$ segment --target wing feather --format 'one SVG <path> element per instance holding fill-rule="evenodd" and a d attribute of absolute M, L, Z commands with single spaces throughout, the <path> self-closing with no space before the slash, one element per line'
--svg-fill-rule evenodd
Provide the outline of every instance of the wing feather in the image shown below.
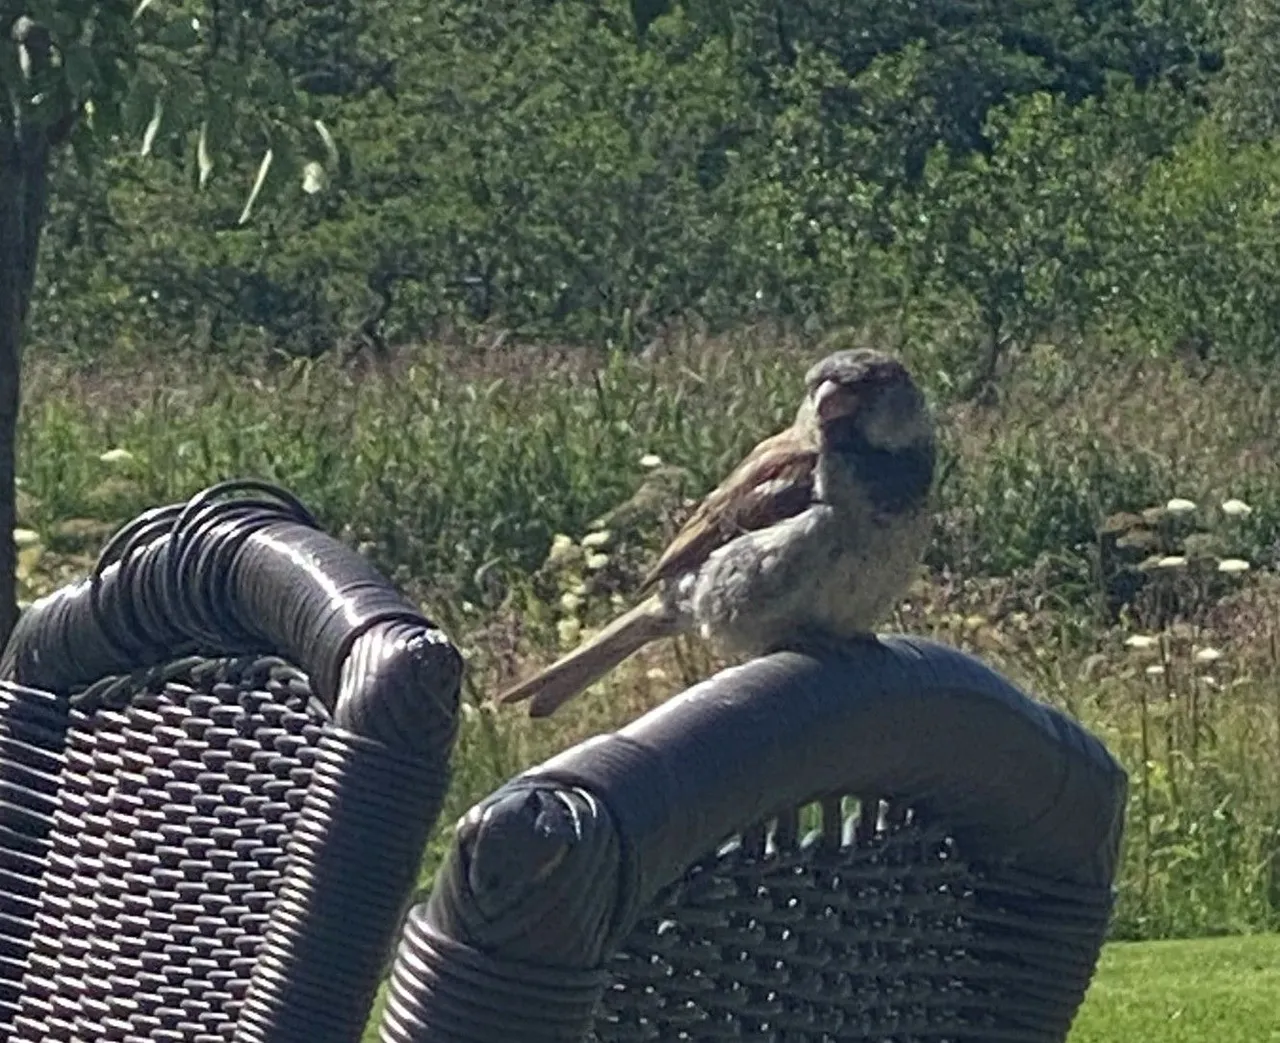
<path fill-rule="evenodd" d="M 817 450 L 797 440 L 794 430 L 789 429 L 763 441 L 721 484 L 706 497 L 669 545 L 643 581 L 642 594 L 658 583 L 696 569 L 717 549 L 742 533 L 762 529 L 800 513 L 812 503 Z"/>

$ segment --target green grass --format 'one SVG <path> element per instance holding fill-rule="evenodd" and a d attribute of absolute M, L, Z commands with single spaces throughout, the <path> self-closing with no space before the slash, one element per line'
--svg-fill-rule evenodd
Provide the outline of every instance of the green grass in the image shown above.
<path fill-rule="evenodd" d="M 1070 1038 L 1070 1043 L 1264 1043 L 1280 1041 L 1280 935 L 1263 935 L 1228 938 L 1111 944 L 1104 951 L 1098 972 Z"/>

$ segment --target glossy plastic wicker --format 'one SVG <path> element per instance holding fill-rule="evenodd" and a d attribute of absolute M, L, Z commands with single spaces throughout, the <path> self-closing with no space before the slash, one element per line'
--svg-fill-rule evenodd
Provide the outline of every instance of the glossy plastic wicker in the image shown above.
<path fill-rule="evenodd" d="M 1067 717 L 1028 698 L 974 659 L 931 641 L 888 637 L 817 658 L 786 652 L 719 674 L 615 734 L 584 743 L 508 784 L 465 816 L 429 901 L 412 910 L 400 946 L 381 1032 L 385 1043 L 692 1040 L 857 1041 L 869 1043 L 1062 1043 L 1087 988 L 1108 923 L 1123 819 L 1126 776 L 1100 743 Z"/>
<path fill-rule="evenodd" d="M 243 481 L 214 488 L 185 504 L 148 512 L 109 544 L 91 580 L 60 590 L 27 610 L 0 664 L 0 1038 L 28 1041 L 345 1041 L 358 1039 L 414 882 L 423 846 L 441 806 L 456 729 L 461 660 L 446 636 L 359 556 L 322 532 L 297 500 L 273 487 Z"/>

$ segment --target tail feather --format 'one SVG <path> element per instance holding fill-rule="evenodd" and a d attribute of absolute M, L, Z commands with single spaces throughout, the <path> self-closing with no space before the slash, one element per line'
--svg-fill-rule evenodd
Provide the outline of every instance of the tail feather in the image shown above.
<path fill-rule="evenodd" d="M 655 596 L 647 599 L 609 624 L 605 629 L 534 676 L 500 694 L 496 700 L 502 704 L 530 700 L 530 717 L 549 716 L 562 705 L 584 690 L 647 643 L 679 633 L 685 627 L 681 615 L 664 605 L 661 597 Z"/>

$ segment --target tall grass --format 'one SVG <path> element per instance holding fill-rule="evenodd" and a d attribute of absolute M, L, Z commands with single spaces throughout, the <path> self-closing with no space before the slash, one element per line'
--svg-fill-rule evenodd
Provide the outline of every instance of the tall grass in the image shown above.
<path fill-rule="evenodd" d="M 495 686 L 604 618 L 626 595 L 638 564 L 663 535 L 662 518 L 678 514 L 760 437 L 791 419 L 804 367 L 823 349 L 753 331 L 723 340 L 685 343 L 649 360 L 530 348 L 464 354 L 427 347 L 401 356 L 391 372 L 354 375 L 327 361 L 239 372 L 183 358 L 131 372 L 102 367 L 90 373 L 35 359 L 31 364 L 20 451 L 20 523 L 38 536 L 24 552 L 23 594 L 28 597 L 84 568 L 105 532 L 147 506 L 184 497 L 215 480 L 248 473 L 295 489 L 329 527 L 366 553 L 454 632 L 469 657 L 470 697 L 445 824 L 511 773 L 579 738 L 627 719 L 716 665 L 688 641 L 646 654 L 549 726 L 481 706 Z M 911 359 L 941 406 L 945 439 L 936 534 L 927 569 L 896 623 L 969 648 L 1101 733 L 1132 773 L 1130 819 L 1116 935 L 1145 938 L 1280 927 L 1280 671 L 1275 650 L 1280 588 L 1272 574 L 1280 528 L 1280 439 L 1273 427 L 1278 379 L 1266 373 L 1188 373 L 1171 363 L 1116 361 L 1100 352 L 1072 355 L 1044 346 L 1022 359 L 998 405 L 949 403 L 934 352 L 918 350 Z M 1117 605 L 1096 530 L 1109 515 L 1157 506 L 1176 496 L 1197 501 L 1190 527 L 1201 549 L 1180 566 L 1142 573 L 1143 588 Z M 556 534 L 579 538 L 607 514 L 608 545 L 590 569 L 577 557 L 546 564 Z M 1244 575 L 1218 576 L 1211 565 L 1228 554 L 1253 564 Z M 1231 496 L 1250 504 L 1249 516 L 1226 520 L 1216 505 Z M 1163 541 L 1184 539 L 1166 519 L 1155 524 Z M 1124 644 L 1133 633 L 1154 638 L 1147 650 Z"/>

